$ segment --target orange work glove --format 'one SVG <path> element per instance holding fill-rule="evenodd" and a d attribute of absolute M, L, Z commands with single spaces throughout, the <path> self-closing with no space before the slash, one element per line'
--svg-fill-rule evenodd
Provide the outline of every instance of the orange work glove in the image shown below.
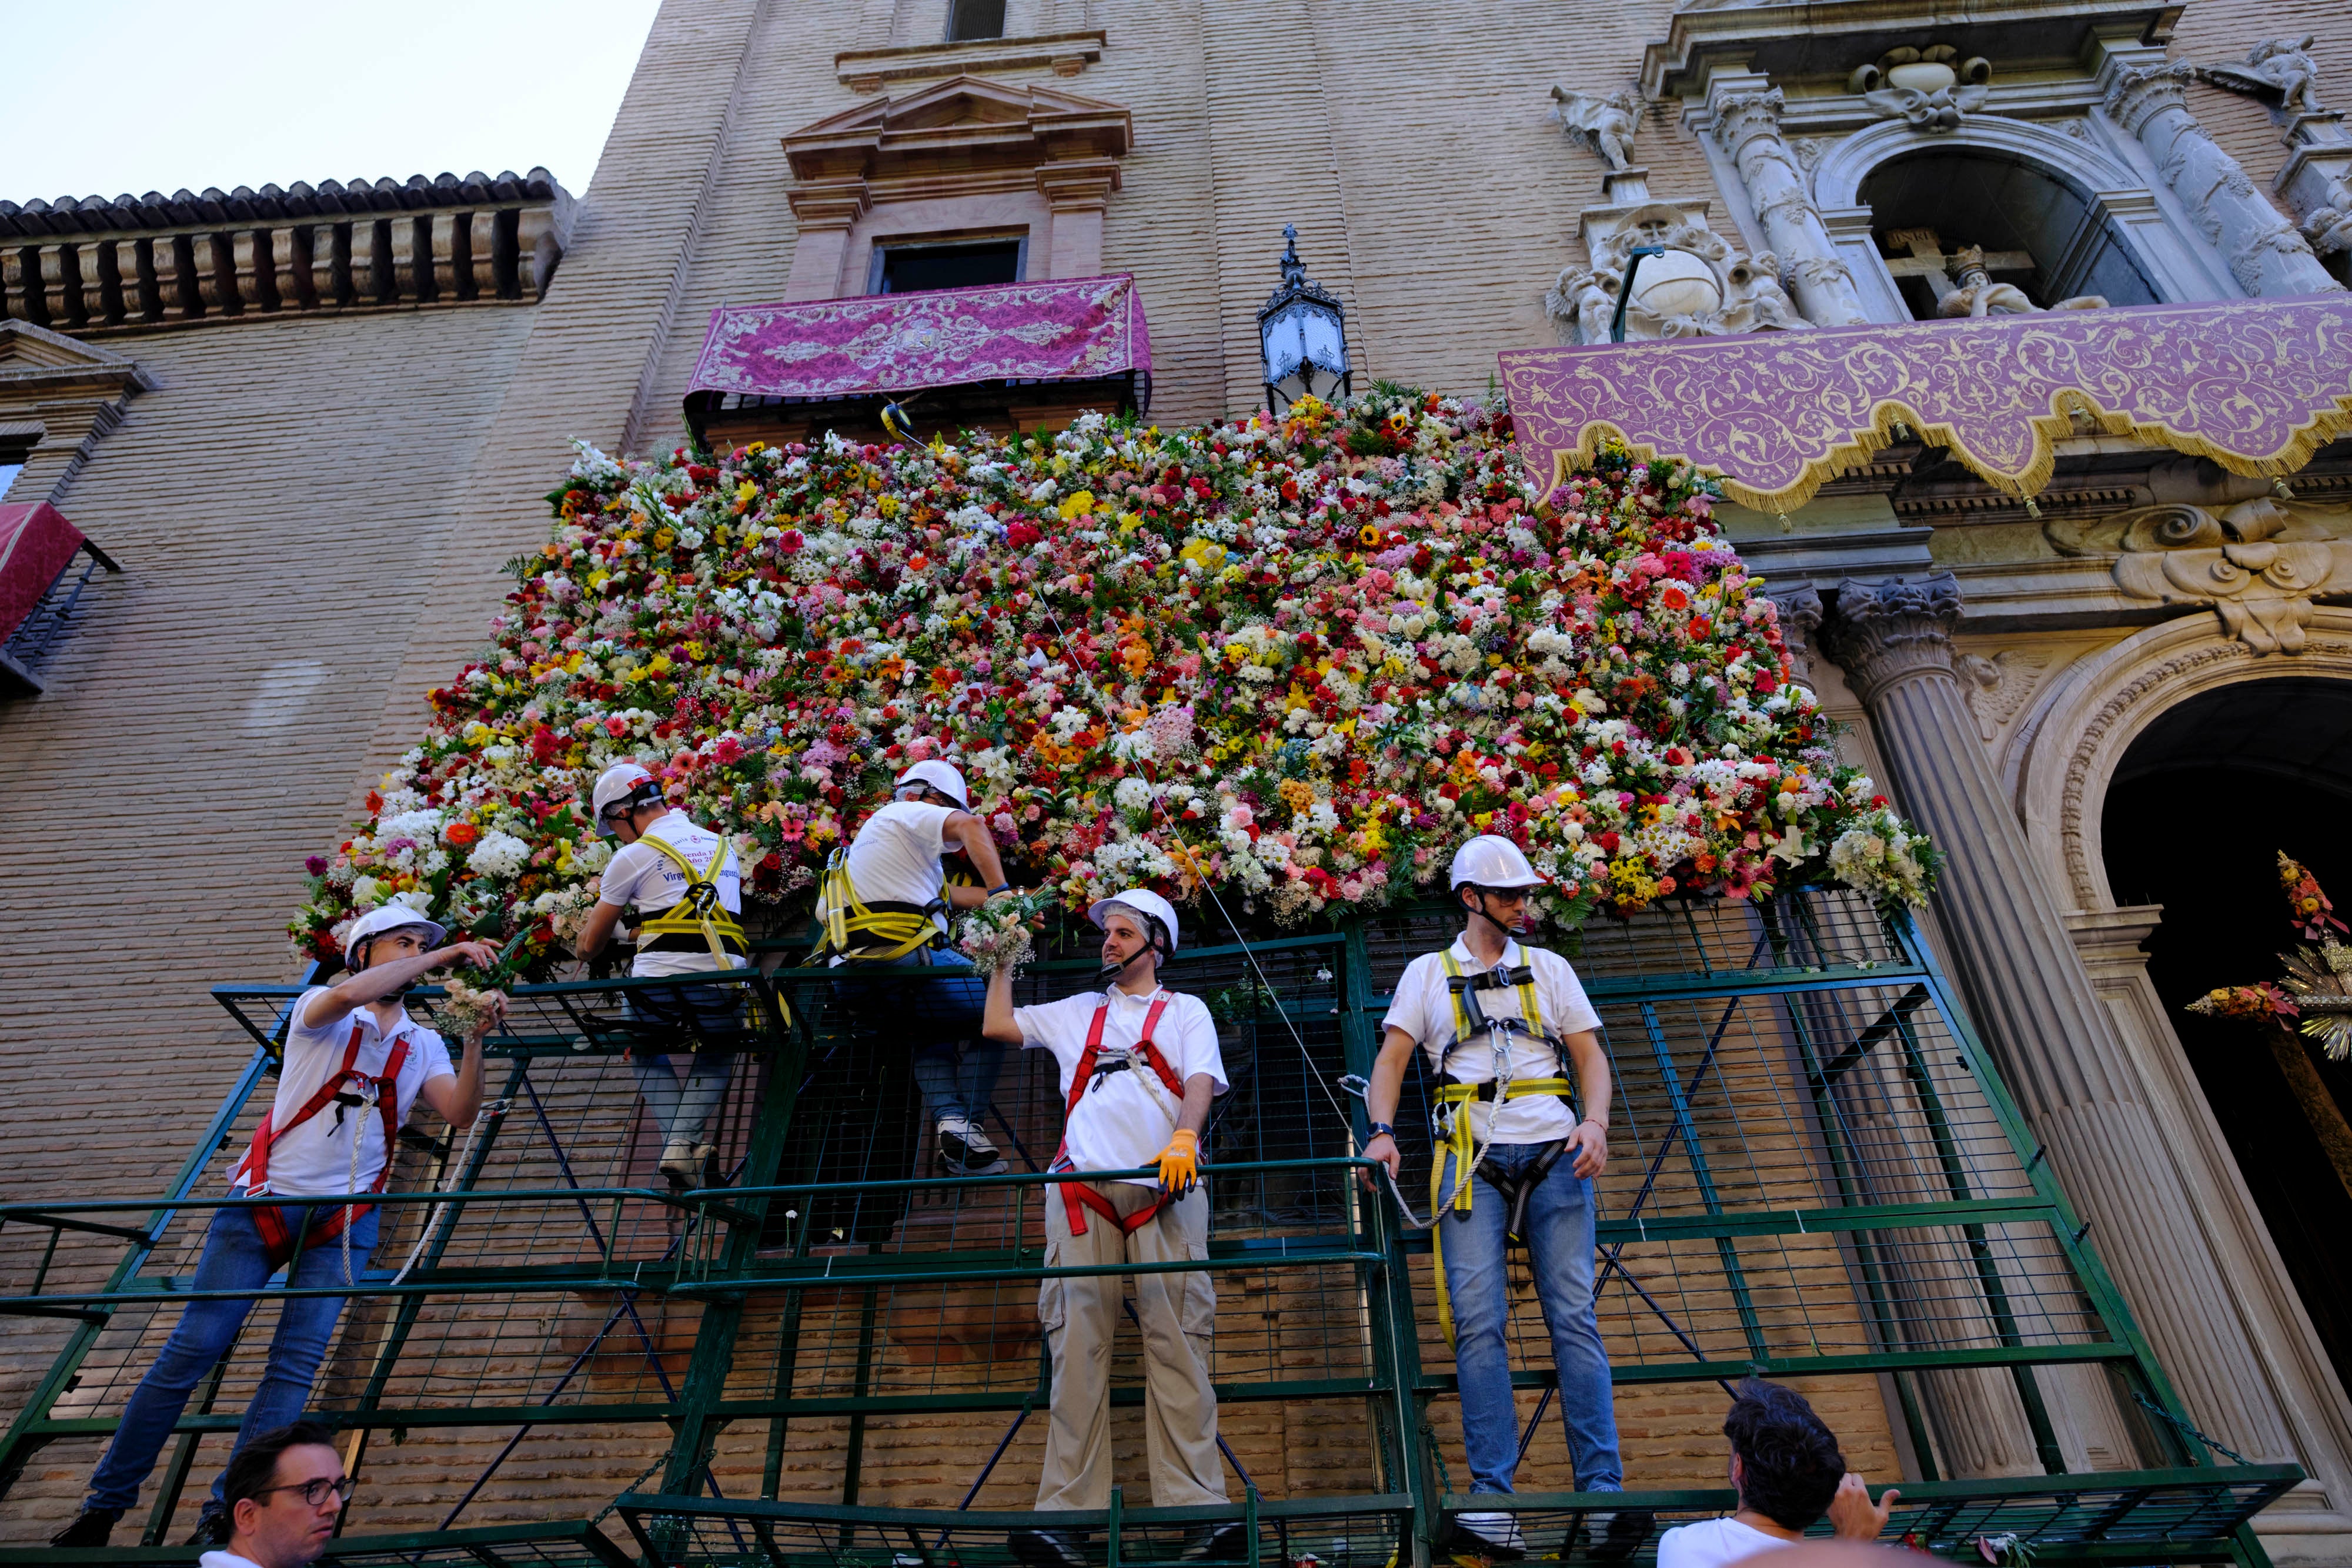
<path fill-rule="evenodd" d="M 1180 1128 L 1174 1134 L 1170 1144 L 1158 1157 L 1160 1188 L 1172 1198 L 1183 1198 L 1198 1186 L 1199 1141 L 1197 1133 Z"/>

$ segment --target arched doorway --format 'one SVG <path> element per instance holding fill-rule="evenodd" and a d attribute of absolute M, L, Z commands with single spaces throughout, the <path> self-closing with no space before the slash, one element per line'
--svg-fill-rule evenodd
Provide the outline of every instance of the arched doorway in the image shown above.
<path fill-rule="evenodd" d="M 2117 905 L 2162 904 L 2163 921 L 2147 944 L 2148 975 L 2325 1350 L 2347 1386 L 2352 1379 L 2352 1204 L 2273 1054 L 2247 1027 L 2186 1013 L 2186 1004 L 2214 987 L 2275 978 L 2278 953 L 2294 940 L 2275 871 L 2279 851 L 2302 861 L 2335 895 L 2352 906 L 2352 838 L 2344 831 L 2352 805 L 2352 680 L 2281 674 L 2207 690 L 2164 711 L 2132 741 L 2115 772 L 2101 809 L 2100 841 L 2106 875 Z M 2312 1054 L 2323 1085 L 2339 1107 L 2352 1109 L 2352 1067 Z"/>
<path fill-rule="evenodd" d="M 1965 147 L 1938 146 L 1900 155 L 1874 169 L 1859 186 L 1859 200 L 1871 210 L 1871 228 L 1914 318 L 1935 319 L 1939 299 L 1958 279 L 1954 259 L 1965 247 L 1980 247 L 1994 280 L 2016 285 L 2039 307 L 2080 295 L 2100 295 L 2116 307 L 2158 303 L 2161 297 L 2112 219 L 2088 193 L 2035 163 L 2013 155 Z"/>

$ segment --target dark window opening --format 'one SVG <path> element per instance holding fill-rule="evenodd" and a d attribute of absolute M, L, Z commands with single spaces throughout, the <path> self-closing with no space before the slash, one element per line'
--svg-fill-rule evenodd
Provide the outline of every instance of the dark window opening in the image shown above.
<path fill-rule="evenodd" d="M 1861 189 L 1879 246 L 1915 319 L 1934 320 L 1968 276 L 1964 258 L 1979 261 L 1991 285 L 2012 285 L 2042 309 L 2071 298 L 2095 294 L 2116 307 L 2158 303 L 2158 295 L 2104 211 L 2066 182 L 2024 162 L 1971 152 L 1940 150 L 1896 160 L 1874 172 Z"/>
<path fill-rule="evenodd" d="M 1004 35 L 1006 0 L 950 0 L 947 38 L 950 42 L 999 38 Z"/>
<path fill-rule="evenodd" d="M 1016 237 L 962 243 L 877 246 L 868 293 L 889 294 L 1003 284 L 1021 281 L 1025 240 Z"/>

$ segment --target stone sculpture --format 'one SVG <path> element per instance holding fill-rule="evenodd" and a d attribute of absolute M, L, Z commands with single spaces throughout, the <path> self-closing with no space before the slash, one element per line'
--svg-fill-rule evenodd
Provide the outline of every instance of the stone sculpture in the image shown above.
<path fill-rule="evenodd" d="M 2316 36 L 2307 34 L 2298 38 L 2273 38 L 2255 44 L 2244 63 L 2228 63 L 2199 68 L 2198 75 L 2212 85 L 2257 99 L 2288 112 L 2316 113 L 2323 111 L 2314 91 L 2317 77 L 2316 62 L 2310 52 Z"/>
<path fill-rule="evenodd" d="M 2352 541 L 2339 537 L 2335 528 L 2261 497 L 2220 510 L 2178 501 L 2137 509 L 2088 524 L 2054 520 L 2044 524 L 2044 535 L 2061 553 L 2078 556 L 2117 551 L 2112 576 L 2122 593 L 2143 601 L 2210 606 L 2227 632 L 2258 654 L 2301 652 L 2315 597 L 2352 594 Z"/>
<path fill-rule="evenodd" d="M 1992 280 L 1981 246 L 1973 246 L 1963 248 L 1952 258 L 1958 274 L 1958 286 L 1939 298 L 1937 315 L 1948 318 L 1979 318 L 1993 314 L 2038 313 L 2042 308 L 2034 305 L 2024 292 L 2014 285 Z M 2106 308 L 2108 302 L 2104 296 L 2085 295 L 2062 299 L 2048 308 L 2053 310 Z"/>
<path fill-rule="evenodd" d="M 1636 89 L 1626 88 L 1606 95 L 1571 91 L 1555 85 L 1550 93 L 1558 105 L 1553 113 L 1570 140 L 1585 143 L 1607 162 L 1612 172 L 1623 172 L 1633 167 L 1633 146 L 1643 102 Z"/>
<path fill-rule="evenodd" d="M 1670 204 L 1661 204 L 1633 213 L 1623 224 L 1594 240 L 1589 267 L 1564 268 L 1544 303 L 1553 319 L 1574 327 L 1580 342 L 1607 342 L 1632 249 L 1663 246 L 1665 255 L 1645 257 L 1633 276 L 1633 295 L 1626 308 L 1626 336 L 1637 340 L 1721 335 L 1773 329 L 1802 329 L 1813 325 L 1800 315 L 1780 281 L 1779 261 L 1769 252 L 1745 256 L 1717 234 Z"/>
<path fill-rule="evenodd" d="M 1849 78 L 1849 88 L 1884 118 L 1901 120 L 1916 129 L 1931 133 L 1957 130 L 1968 113 L 1982 106 L 1989 97 L 1990 61 L 1980 56 L 1961 60 L 1958 49 L 1948 45 L 1932 45 L 1923 48 L 1906 47 L 1886 51 L 1875 63 L 1860 66 Z"/>

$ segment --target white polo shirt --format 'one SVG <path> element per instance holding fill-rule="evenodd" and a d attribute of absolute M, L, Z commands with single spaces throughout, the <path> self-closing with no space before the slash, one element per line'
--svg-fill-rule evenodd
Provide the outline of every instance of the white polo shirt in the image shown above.
<path fill-rule="evenodd" d="M 674 810 L 652 822 L 639 841 L 621 848 L 607 865 L 602 878 L 599 902 L 622 907 L 633 905 L 644 915 L 672 908 L 685 894 L 688 878 L 674 861 L 642 840 L 657 837 L 678 851 L 700 873 L 707 872 L 720 845 L 720 835 L 692 822 L 683 812 Z M 640 951 L 633 960 L 632 974 L 642 977 L 708 972 L 713 967 L 706 946 L 696 950 Z M 740 854 L 732 854 L 717 878 L 719 902 L 728 912 L 740 915 Z M 728 967 L 740 967 L 743 960 L 730 954 Z"/>
<path fill-rule="evenodd" d="M 396 1082 L 395 1127 L 404 1124 L 424 1083 L 432 1077 L 455 1075 L 442 1036 L 405 1015 L 389 1032 L 381 1031 L 373 1012 L 364 1006 L 319 1030 L 301 1023 L 310 1001 L 329 988 L 307 990 L 295 1005 L 271 1114 L 274 1134 L 268 1155 L 267 1183 L 259 1191 L 293 1198 L 370 1191 L 386 1159 L 382 1113 L 373 1106 L 344 1107 L 330 1103 L 307 1121 L 289 1129 L 286 1125 L 341 1065 L 355 1028 L 362 1038 L 354 1069 L 371 1076 L 381 1075 L 395 1040 L 405 1039 L 409 1046 Z M 244 1159 L 231 1176 L 232 1187 L 247 1185 Z M 359 1139 L 356 1176 L 352 1176 L 352 1138 Z"/>
<path fill-rule="evenodd" d="M 1447 1080 L 1474 1083 L 1496 1079 L 1495 1051 L 1484 1033 L 1444 1056 L 1455 1032 L 1455 1015 L 1442 954 L 1431 953 L 1413 958 L 1398 983 L 1383 1026 L 1402 1029 L 1426 1051 L 1433 1078 L 1442 1061 Z M 1555 1039 L 1598 1028 L 1601 1021 L 1568 961 L 1547 950 L 1524 948 L 1515 939 L 1505 944 L 1500 967 L 1531 967 L 1542 1030 Z M 1498 1106 L 1472 1102 L 1473 1130 L 1480 1138 L 1505 1145 L 1545 1143 L 1569 1136 L 1577 1122 L 1565 1101 L 1549 1096 L 1528 1096 Z M 1552 1048 L 1516 1031 L 1509 1034 L 1511 1078 L 1517 1081 L 1562 1076 L 1562 1062 Z M 1488 1019 L 1522 1017 L 1517 988 L 1477 992 L 1480 1011 Z M 1448 950 L 1466 975 L 1481 974 L 1488 967 L 1471 955 L 1464 940 L 1458 937 Z"/>
<path fill-rule="evenodd" d="M 1798 1543 L 1770 1535 L 1727 1516 L 1675 1527 L 1661 1535 L 1657 1556 L 1657 1568 L 1715 1568 L 1769 1552 L 1786 1549 Z"/>
<path fill-rule="evenodd" d="M 945 883 L 941 856 L 950 848 L 944 833 L 945 823 L 956 809 L 921 801 L 893 801 L 877 810 L 859 829 L 845 858 L 848 877 L 860 901 L 870 904 L 880 900 L 924 906 L 940 898 Z M 944 917 L 933 916 L 941 931 L 948 929 Z"/>
<path fill-rule="evenodd" d="M 1108 1004 L 1100 1060 L 1134 1049 L 1154 1000 L 1168 1001 L 1152 1036 L 1154 1049 L 1175 1072 L 1180 1085 L 1198 1074 L 1207 1074 L 1217 1096 L 1228 1089 L 1214 1024 L 1204 1004 L 1196 997 L 1158 989 L 1140 998 L 1120 990 L 1076 995 L 1054 1002 L 1013 1009 L 1024 1047 L 1052 1051 L 1058 1065 L 1058 1086 L 1066 1104 L 1097 1009 Z M 1171 1140 L 1181 1100 L 1172 1102 L 1164 1084 L 1139 1056 L 1130 1068 L 1098 1077 L 1068 1116 L 1064 1144 L 1072 1166 L 1078 1170 L 1129 1170 L 1151 1165 Z M 1150 1178 L 1127 1177 L 1125 1182 L 1146 1186 L 1157 1185 Z"/>

